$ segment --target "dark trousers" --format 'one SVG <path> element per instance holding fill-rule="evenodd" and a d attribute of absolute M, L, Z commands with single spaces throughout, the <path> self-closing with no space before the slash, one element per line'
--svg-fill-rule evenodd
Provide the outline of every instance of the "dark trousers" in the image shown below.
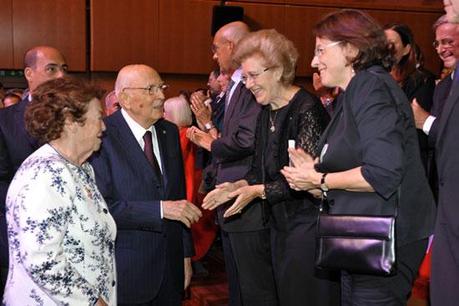
<path fill-rule="evenodd" d="M 339 273 L 334 273 L 316 269 L 314 261 L 315 253 L 315 240 L 316 226 L 315 217 L 309 218 L 304 214 L 297 213 L 297 216 L 291 218 L 290 222 L 285 229 L 278 229 L 275 224 L 272 225 L 271 232 L 273 263 L 275 277 L 279 301 L 279 304 L 283 306 L 334 306 L 340 304 L 340 294 Z M 305 222 L 308 218 L 313 220 L 309 223 Z"/>
<path fill-rule="evenodd" d="M 271 260 L 270 239 L 270 232 L 268 228 L 263 230 L 248 232 L 235 232 L 227 233 L 231 246 L 232 253 L 237 273 L 238 281 L 242 303 L 239 305 L 248 306 L 256 306 L 263 305 L 265 306 L 278 305 L 275 283 Z"/>
<path fill-rule="evenodd" d="M 437 222 L 434 239 L 432 243 L 432 270 L 430 288 L 432 306 L 454 306 L 459 304 L 459 243 L 458 236 L 454 232 L 450 225 L 439 222 Z"/>
<path fill-rule="evenodd" d="M 118 306 L 182 306 L 182 296 L 181 292 L 177 292 L 177 291 L 170 283 L 166 273 L 159 290 L 159 294 L 151 301 L 144 302 L 140 303 L 118 303 Z"/>
<path fill-rule="evenodd" d="M 356 274 L 352 274 L 342 271 L 341 281 L 342 297 L 342 306 L 365 306 L 369 305 L 380 306 L 405 306 L 411 290 L 414 280 L 417 275 L 419 267 L 425 255 L 428 242 L 428 238 L 410 243 L 397 249 L 397 273 L 393 276 L 387 277 Z"/>
<path fill-rule="evenodd" d="M 241 306 L 242 302 L 239 284 L 239 279 L 236 265 L 228 234 L 226 231 L 221 230 L 222 245 L 224 254 L 225 266 L 228 281 L 229 293 L 229 306 Z"/>
<path fill-rule="evenodd" d="M 0 303 L 1 301 L 3 296 L 4 290 L 6 284 L 8 273 L 8 269 L 9 268 L 0 266 Z"/>

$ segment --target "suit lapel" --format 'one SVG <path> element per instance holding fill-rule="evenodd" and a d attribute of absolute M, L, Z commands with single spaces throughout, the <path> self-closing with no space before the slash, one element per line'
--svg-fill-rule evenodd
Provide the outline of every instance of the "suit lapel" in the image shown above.
<path fill-rule="evenodd" d="M 236 106 L 238 100 L 239 101 L 240 100 L 240 96 L 242 91 L 241 89 L 243 85 L 242 82 L 239 82 L 232 96 L 231 95 L 230 103 L 228 107 L 225 112 L 224 117 L 224 133 L 227 129 L 226 126 L 227 128 L 229 118 L 231 118 Z"/>
<path fill-rule="evenodd" d="M 14 114 L 15 118 L 15 123 L 16 121 L 15 127 L 18 131 L 14 134 L 17 135 L 24 135 L 27 141 L 33 149 L 35 151 L 38 147 L 38 143 L 36 139 L 31 136 L 30 135 L 27 131 L 25 127 L 25 121 L 24 116 L 26 107 L 29 102 L 27 97 L 25 97 L 20 103 L 16 109 Z"/>
<path fill-rule="evenodd" d="M 451 90 L 451 93 L 447 99 L 444 106 L 442 111 L 441 112 L 439 126 L 437 135 L 437 139 L 436 143 L 438 144 L 441 140 L 443 137 L 441 136 L 446 126 L 450 116 L 454 108 L 457 104 L 457 102 L 459 98 L 459 86 L 458 88 L 459 83 L 454 81 L 453 82 Z"/>
<path fill-rule="evenodd" d="M 328 135 L 331 129 L 337 121 L 338 121 L 342 114 L 343 104 L 343 97 L 344 93 L 341 93 L 336 97 L 337 101 L 335 104 L 335 108 L 333 112 L 333 115 L 331 120 L 322 134 L 318 145 L 318 153 L 320 154 L 321 151 L 327 140 Z"/>
<path fill-rule="evenodd" d="M 164 190 L 168 190 L 166 188 L 168 184 L 168 177 L 167 172 L 169 168 L 168 162 L 168 158 L 167 157 L 166 159 L 168 146 L 167 145 L 167 133 L 162 124 L 162 119 L 159 119 L 161 120 L 154 125 L 154 126 L 156 133 L 159 148 L 161 157 L 162 173 L 163 178 L 162 178 L 164 186 L 163 185 Z"/>
<path fill-rule="evenodd" d="M 158 183 L 162 182 L 157 176 L 151 165 L 147 159 L 142 149 L 139 145 L 128 125 L 121 113 L 121 111 L 117 111 L 113 116 L 114 124 L 114 128 L 116 129 L 118 136 L 118 140 L 122 143 L 122 147 L 125 148 L 124 152 L 127 156 L 128 160 L 135 163 L 140 163 L 140 166 L 138 168 L 144 169 L 153 176 Z"/>

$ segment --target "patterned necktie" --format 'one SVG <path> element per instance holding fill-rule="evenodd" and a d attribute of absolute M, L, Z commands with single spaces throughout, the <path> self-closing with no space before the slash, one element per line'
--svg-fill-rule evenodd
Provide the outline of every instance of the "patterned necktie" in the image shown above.
<path fill-rule="evenodd" d="M 143 137 L 144 143 L 144 152 L 148 160 L 152 166 L 157 176 L 160 178 L 162 177 L 162 174 L 157 160 L 154 154 L 153 150 L 152 139 L 152 135 L 151 131 L 146 131 Z"/>

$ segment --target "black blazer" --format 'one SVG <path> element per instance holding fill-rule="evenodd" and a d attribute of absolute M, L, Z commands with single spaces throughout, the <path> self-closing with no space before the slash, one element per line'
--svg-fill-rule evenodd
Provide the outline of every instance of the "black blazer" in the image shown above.
<path fill-rule="evenodd" d="M 434 91 L 433 100 L 433 104 L 430 113 L 434 116 L 438 116 L 441 112 L 450 92 L 451 88 L 452 82 L 451 74 L 449 74 L 437 84 Z"/>
<path fill-rule="evenodd" d="M 96 182 L 109 207 L 111 213 L 117 224 L 116 257 L 118 281 L 118 303 L 140 303 L 152 300 L 157 296 L 167 268 L 171 269 L 168 282 L 174 292 L 181 292 L 183 288 L 183 259 L 193 255 L 191 236 L 189 230 L 180 222 L 160 218 L 160 201 L 186 199 L 183 163 L 181 154 L 178 131 L 176 125 L 164 120 L 159 120 L 155 125 L 156 132 L 160 148 L 163 173 L 163 186 L 119 110 L 105 119 L 106 129 L 100 151 L 93 155 L 90 161 L 94 168 L 96 176 Z"/>
<path fill-rule="evenodd" d="M 244 178 L 247 173 L 250 169 L 254 152 L 254 145 L 256 124 L 257 118 L 261 108 L 250 91 L 239 81 L 233 94 L 229 105 L 224 114 L 223 127 L 221 137 L 214 141 L 211 146 L 212 159 L 215 160 L 217 168 L 217 184 L 225 182 L 234 182 Z M 261 205 L 249 205 L 244 209 L 242 213 L 230 218 L 223 218 L 224 211 L 231 205 L 232 201 L 220 206 L 217 210 L 217 214 L 219 223 L 225 231 L 232 232 L 238 232 L 258 230 L 262 229 L 266 227 L 263 216 L 263 211 Z"/>
<path fill-rule="evenodd" d="M 427 237 L 432 233 L 435 214 L 435 205 L 421 162 L 414 120 L 410 106 L 405 95 L 387 72 L 377 65 L 366 70 L 358 72 L 349 84 L 346 90 L 338 98 L 338 106 L 330 124 L 321 139 L 321 162 L 318 167 L 321 172 L 338 172 L 361 166 L 363 176 L 375 190 L 375 192 L 351 192 L 343 190 L 333 190 L 329 191 L 330 213 L 337 214 L 393 215 L 397 198 L 397 191 L 400 185 L 400 198 L 396 230 L 399 246 Z"/>
<path fill-rule="evenodd" d="M 4 267 L 8 267 L 8 245 L 6 229 L 5 208 L 6 197 L 9 185 L 14 175 L 24 160 L 38 148 L 37 142 L 26 132 L 24 121 L 24 116 L 25 108 L 29 101 L 27 97 L 19 103 L 4 109 L 0 109 L 0 266 Z"/>
<path fill-rule="evenodd" d="M 435 150 L 439 184 L 438 224 L 446 225 L 457 235 L 459 232 L 459 207 L 458 203 L 459 199 L 459 127 L 459 87 L 453 87 L 450 95 L 445 102 L 443 109 L 434 122 L 430 131 L 429 136 L 436 143 Z M 459 243 L 455 247 L 459 253 Z"/>

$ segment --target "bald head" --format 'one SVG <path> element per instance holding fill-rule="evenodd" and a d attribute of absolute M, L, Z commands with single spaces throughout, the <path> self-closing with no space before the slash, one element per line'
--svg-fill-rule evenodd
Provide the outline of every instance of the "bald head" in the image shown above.
<path fill-rule="evenodd" d="M 240 40 L 246 35 L 250 32 L 250 30 L 248 26 L 243 22 L 239 21 L 235 21 L 227 24 L 221 27 L 217 32 L 215 36 L 221 35 L 221 37 L 237 45 Z"/>
<path fill-rule="evenodd" d="M 145 80 L 152 78 L 156 80 L 160 80 L 160 76 L 153 68 L 146 65 L 140 64 L 134 65 L 128 65 L 122 68 L 119 72 L 116 80 L 115 87 L 115 92 L 118 97 L 120 93 L 124 88 L 131 87 L 140 87 L 145 86 Z"/>
<path fill-rule="evenodd" d="M 60 51 L 52 47 L 46 46 L 38 46 L 26 51 L 24 58 L 24 73 L 28 83 L 29 89 L 31 93 L 41 84 L 49 80 L 62 77 L 66 74 L 68 67 L 64 57 Z"/>
<path fill-rule="evenodd" d="M 144 65 L 129 65 L 122 68 L 118 74 L 115 85 L 115 90 L 118 102 L 122 108 L 128 113 L 128 115 L 140 125 L 146 129 L 148 128 L 163 116 L 163 106 L 165 97 L 161 87 L 163 83 L 158 73 L 151 67 Z"/>
<path fill-rule="evenodd" d="M 217 61 L 219 65 L 220 69 L 226 71 L 231 74 L 236 68 L 232 60 L 232 57 L 239 41 L 249 33 L 249 27 L 244 23 L 240 21 L 235 21 L 237 22 L 232 22 L 225 25 L 218 30 L 214 37 L 213 44 L 213 59 Z"/>

